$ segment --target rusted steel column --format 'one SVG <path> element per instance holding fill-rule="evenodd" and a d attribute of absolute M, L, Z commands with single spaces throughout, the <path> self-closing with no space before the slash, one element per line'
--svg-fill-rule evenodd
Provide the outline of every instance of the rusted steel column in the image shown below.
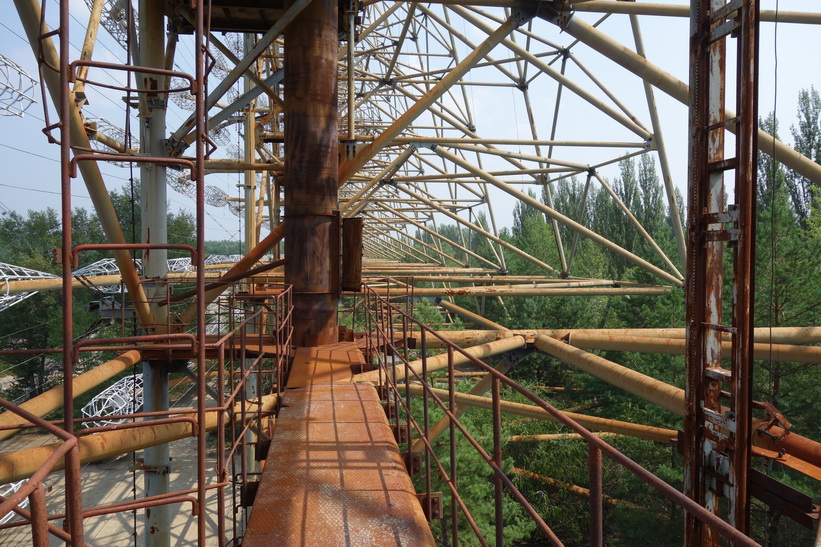
<path fill-rule="evenodd" d="M 753 357 L 753 312 L 756 175 L 758 0 L 742 0 L 736 4 L 738 17 L 729 17 L 733 5 L 721 0 L 697 0 L 691 7 L 691 56 L 689 181 L 687 285 L 686 393 L 684 448 L 685 494 L 710 511 L 724 518 L 741 533 L 748 534 L 750 514 L 749 472 L 751 452 L 751 424 Z M 738 115 L 734 117 L 725 108 L 726 37 L 733 36 L 738 58 L 736 101 Z M 685 544 L 691 547 L 718 545 L 718 532 L 690 514 L 685 519 Z M 734 172 L 734 203 L 725 206 L 724 172 Z M 736 128 L 735 157 L 725 158 L 725 129 Z M 731 291 L 725 291 L 724 268 L 726 253 L 732 253 Z M 729 359 L 722 360 L 722 338 L 725 333 L 732 338 Z M 732 319 L 728 325 L 722 315 L 723 302 L 732 301 Z"/>
<path fill-rule="evenodd" d="M 286 30 L 285 35 L 285 186 L 285 255 L 287 259 L 285 283 L 293 285 L 294 323 L 293 341 L 296 346 L 314 346 L 337 341 L 338 276 L 339 272 L 338 239 L 338 217 L 335 213 L 338 203 L 337 61 L 338 54 L 337 5 L 336 0 L 313 0 Z"/>
<path fill-rule="evenodd" d="M 363 218 L 359 217 L 354 218 L 347 218 L 343 220 L 343 241 L 342 254 L 343 260 L 342 289 L 352 291 L 360 291 L 362 279 Z"/>
<path fill-rule="evenodd" d="M 590 505 L 589 545 L 596 547 L 601 547 L 603 544 L 603 515 L 602 458 L 601 450 L 591 444 L 588 447 L 589 490 L 590 496 L 589 500 Z"/>
<path fill-rule="evenodd" d="M 31 513 L 31 521 L 32 543 L 33 547 L 49 547 L 48 516 L 46 504 L 45 487 L 41 484 L 37 486 L 29 497 Z"/>

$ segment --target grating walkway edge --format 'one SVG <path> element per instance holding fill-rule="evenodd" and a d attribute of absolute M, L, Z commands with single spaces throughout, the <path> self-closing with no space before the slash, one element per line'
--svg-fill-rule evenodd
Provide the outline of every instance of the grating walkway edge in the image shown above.
<path fill-rule="evenodd" d="M 328 375 L 318 374 L 315 383 L 288 390 L 285 394 L 243 542 L 245 547 L 298 545 L 357 546 L 423 546 L 435 543 L 374 387 L 369 384 L 330 383 Z M 322 370 L 322 363 L 315 360 L 317 355 L 338 356 L 346 351 L 320 352 L 309 352 L 313 356 L 316 371 Z"/>

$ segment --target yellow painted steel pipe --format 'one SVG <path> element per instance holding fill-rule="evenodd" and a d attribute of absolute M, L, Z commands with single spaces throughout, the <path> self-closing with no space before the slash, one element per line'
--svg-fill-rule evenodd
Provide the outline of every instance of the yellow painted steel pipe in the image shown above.
<path fill-rule="evenodd" d="M 509 34 L 524 22 L 521 18 L 511 17 L 505 22 L 454 67 L 387 128 L 353 157 L 340 165 L 339 172 L 339 187 L 346 182 L 383 148 L 390 143 L 417 118 L 421 115 L 504 39 Z"/>
<path fill-rule="evenodd" d="M 679 416 L 685 416 L 685 407 L 684 390 L 675 387 L 612 362 L 544 335 L 536 336 L 535 345 L 537 350 L 542 351 L 600 379 L 670 411 Z M 778 438 L 773 439 L 759 433 L 754 434 L 752 441 L 754 445 L 777 451 L 781 450 L 817 467 L 821 467 L 821 443 L 791 432 L 786 432 L 777 427 L 772 427 L 769 431 Z"/>
<path fill-rule="evenodd" d="M 596 335 L 608 336 L 631 337 L 646 339 L 684 339 L 686 335 L 684 328 L 627 328 L 625 329 L 492 329 L 488 330 L 478 329 L 469 329 L 458 331 L 440 331 L 436 333 L 457 345 L 464 347 L 519 335 L 531 338 L 541 334 L 558 339 L 570 336 L 574 337 Z M 767 328 L 758 328 L 754 330 L 755 341 L 769 347 L 770 340 L 775 344 L 806 344 L 821 343 L 821 327 L 776 327 L 771 330 Z M 440 348 L 445 346 L 435 337 L 429 336 L 426 343 L 430 349 Z M 418 347 L 421 342 L 419 334 L 414 333 Z"/>
<path fill-rule="evenodd" d="M 672 438 L 676 436 L 677 432 L 673 430 L 643 425 L 569 412 L 561 412 L 566 416 L 572 419 L 588 429 L 596 431 L 616 433 L 633 437 L 666 443 L 670 443 Z M 504 401 L 500 401 L 501 412 L 545 421 L 556 422 L 555 418 L 545 410 L 533 405 Z M 455 400 L 457 404 L 479 408 L 492 409 L 492 398 L 460 393 L 455 393 Z M 419 396 L 424 394 L 424 388 L 418 384 L 411 384 L 407 386 L 401 385 L 397 388 L 402 392 L 409 391 L 412 395 Z M 448 390 L 434 388 L 430 390 L 445 402 L 448 397 Z"/>
<path fill-rule="evenodd" d="M 97 161 L 82 161 L 78 166 L 101 225 L 109 243 L 125 245 L 126 241 Z M 44 58 L 46 63 L 53 67 L 60 67 L 60 60 L 52 38 L 39 39 L 49 29 L 42 27 L 40 2 L 36 0 L 15 0 L 15 5 L 35 56 Z M 148 302 L 130 254 L 127 250 L 115 250 L 113 254 L 123 277 L 138 316 L 143 325 L 154 326 L 154 318 L 148 306 Z M 70 119 L 61 121 L 70 125 L 71 141 L 75 150 L 87 150 L 91 148 L 84 121 L 76 102 L 73 92 L 69 91 Z M 46 70 L 42 73 L 54 105 L 60 105 L 60 86 L 59 73 L 52 70 Z"/>
<path fill-rule="evenodd" d="M 464 350 L 468 354 L 480 360 L 495 355 L 521 348 L 526 345 L 525 339 L 519 335 L 513 337 L 471 347 Z M 432 372 L 448 368 L 448 353 L 427 358 L 427 371 Z M 371 371 L 354 375 L 352 381 L 357 382 L 379 382 L 380 370 Z M 454 367 L 472 362 L 467 356 L 459 352 L 453 352 Z M 420 375 L 422 370 L 422 360 L 418 359 L 409 363 L 409 368 Z M 396 365 L 396 378 L 405 379 L 405 365 Z M 409 373 L 409 378 L 413 379 L 413 375 Z"/>
<path fill-rule="evenodd" d="M 562 440 L 582 440 L 583 438 L 579 433 L 559 433 L 557 434 L 542 434 L 520 435 L 511 435 L 507 438 L 509 442 L 540 442 Z M 606 432 L 594 432 L 593 435 L 602 438 L 611 438 L 619 436 L 618 434 Z M 677 433 L 675 430 L 666 430 L 672 433 L 669 442 L 671 445 Z"/>
<path fill-rule="evenodd" d="M 628 336 L 571 332 L 567 338 L 567 343 L 578 348 L 587 349 L 666 354 L 673 355 L 684 355 L 686 351 L 686 339 L 649 338 L 638 336 Z M 763 360 L 772 359 L 773 361 L 817 364 L 821 362 L 821 347 L 777 344 L 754 343 L 754 358 Z M 722 357 L 730 357 L 732 348 L 731 342 L 725 340 L 722 344 Z"/>
<path fill-rule="evenodd" d="M 667 94 L 684 104 L 689 104 L 689 86 L 609 36 L 585 22 L 579 17 L 572 16 L 563 20 L 562 28 L 567 33 Z M 772 156 L 780 162 L 811 180 L 817 185 L 821 184 L 821 166 L 761 129 L 757 133 L 757 147 Z M 734 118 L 735 114 L 728 110 L 724 113 L 727 119 Z M 734 132 L 736 127 L 730 125 L 727 130 Z"/>
<path fill-rule="evenodd" d="M 589 287 L 567 288 L 552 288 L 548 286 L 536 287 L 529 285 L 512 286 L 508 285 L 494 286 L 460 287 L 450 288 L 413 288 L 413 295 L 421 297 L 454 296 L 600 296 L 653 296 L 666 294 L 671 291 L 671 287 Z M 386 294 L 382 289 L 375 288 L 375 293 L 382 295 Z"/>
<path fill-rule="evenodd" d="M 584 0 L 572 2 L 571 7 L 572 11 L 660 16 L 677 17 L 690 17 L 690 5 L 676 5 L 656 3 L 632 3 L 610 0 Z M 771 22 L 775 21 L 787 23 L 821 24 L 821 13 L 787 11 L 761 10 L 760 19 L 764 22 Z M 729 14 L 728 18 L 733 18 L 733 14 Z"/>
<path fill-rule="evenodd" d="M 503 326 L 488 319 L 482 316 L 457 305 L 443 300 L 439 304 L 440 306 L 449 311 L 457 314 L 463 318 L 475 324 L 489 329 L 506 330 Z"/>
<path fill-rule="evenodd" d="M 156 425 L 109 431 L 80 437 L 78 442 L 81 463 L 84 464 L 185 438 L 194 436 L 198 429 L 196 423 L 186 422 Z M 0 455 L 0 485 L 27 478 L 39 469 L 51 454 L 62 444 L 53 443 L 47 445 L 25 449 L 6 454 Z M 269 395 L 262 398 L 262 411 L 269 411 L 273 409 L 278 399 L 277 395 Z M 217 428 L 217 412 L 209 412 L 206 416 L 206 429 L 211 432 Z M 232 414 L 235 421 L 241 420 L 241 410 L 238 402 Z M 246 408 L 253 417 L 256 410 L 254 403 L 246 402 Z M 57 471 L 64 468 L 64 460 L 60 460 L 51 471 Z M 225 414 L 226 423 L 230 423 L 231 415 Z M 196 415 L 191 415 L 192 419 L 196 422 Z"/>
<path fill-rule="evenodd" d="M 73 378 L 73 393 L 75 397 L 80 395 L 108 380 L 138 363 L 142 357 L 138 350 L 131 350 L 119 356 Z M 25 410 L 40 417 L 56 410 L 64 405 L 63 385 L 61 384 L 37 396 L 22 403 L 20 407 Z M 8 410 L 0 415 L 0 426 L 8 426 L 18 424 L 28 424 L 28 422 L 16 414 Z M 17 433 L 19 429 L 0 430 L 0 441 L 7 439 Z"/>
<path fill-rule="evenodd" d="M 679 416 L 684 416 L 685 405 L 684 390 L 665 383 L 618 364 L 565 343 L 544 335 L 538 335 L 535 340 L 536 349 L 571 365 L 608 383 L 653 403 Z"/>

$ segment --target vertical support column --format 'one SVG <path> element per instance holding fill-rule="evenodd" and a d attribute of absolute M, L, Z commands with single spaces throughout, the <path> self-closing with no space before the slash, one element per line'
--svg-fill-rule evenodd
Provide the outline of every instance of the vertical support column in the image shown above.
<path fill-rule="evenodd" d="M 64 379 L 73 377 L 74 356 L 73 345 L 73 290 L 71 276 L 73 262 L 71 258 L 73 250 L 72 231 L 71 187 L 70 161 L 71 157 L 72 133 L 69 121 L 74 107 L 74 97 L 70 90 L 69 83 L 70 70 L 69 63 L 70 48 L 69 33 L 69 8 L 65 2 L 60 3 L 59 39 L 59 101 L 58 106 L 61 123 L 60 129 L 61 193 L 62 263 L 63 349 L 63 369 Z M 66 524 L 73 543 L 82 544 L 84 536 L 82 513 L 82 488 L 79 450 L 76 446 L 67 453 L 65 458 Z M 73 382 L 68 381 L 63 384 L 64 407 L 63 412 L 63 430 L 74 433 L 74 423 Z M 34 500 L 46 501 L 32 496 L 33 510 L 42 513 L 35 505 Z M 42 526 L 41 522 L 33 526 Z M 32 538 L 35 541 L 43 538 Z"/>
<path fill-rule="evenodd" d="M 163 244 L 168 242 L 167 225 L 167 194 L 166 167 L 157 164 L 143 162 L 140 166 L 141 220 L 141 243 Z M 140 134 L 142 154 L 153 157 L 166 156 L 165 142 L 166 120 L 166 95 L 151 91 L 166 88 L 164 79 L 156 75 L 138 74 L 138 87 L 143 90 L 140 102 Z M 139 29 L 140 61 L 145 67 L 165 68 L 165 23 L 162 3 L 149 0 L 139 0 Z M 170 445 L 163 444 L 144 449 L 144 477 L 145 495 L 150 497 L 167 493 L 169 488 Z M 144 411 L 166 411 L 169 407 L 168 382 L 168 362 L 143 362 L 144 402 Z M 162 505 L 145 509 L 144 535 L 146 547 L 170 547 L 171 505 Z M 144 278 L 164 280 L 167 276 L 167 251 L 163 249 L 150 249 L 143 252 L 142 262 Z M 166 322 L 167 307 L 159 307 L 153 304 L 149 306 L 155 316 L 157 329 L 163 329 Z M 146 295 L 151 302 L 165 286 L 146 284 Z"/>
<path fill-rule="evenodd" d="M 245 254 L 249 253 L 256 245 L 257 241 L 256 233 L 256 171 L 247 169 L 244 173 L 244 190 Z M 256 100 L 251 100 L 246 114 L 244 128 L 245 135 L 244 144 L 244 161 L 250 164 L 255 163 L 256 151 L 256 129 L 255 112 Z M 244 37 L 244 50 L 247 55 L 255 47 L 255 35 L 247 32 Z M 251 76 L 245 75 L 243 79 L 245 93 L 249 92 L 254 86 Z M 257 61 L 253 65 L 253 71 L 257 71 Z"/>
<path fill-rule="evenodd" d="M 285 237 L 286 283 L 293 285 L 294 305 L 294 329 L 293 338 L 295 346 L 313 346 L 336 342 L 338 337 L 337 324 L 339 257 L 331 252 L 339 246 L 332 240 L 338 237 L 338 217 L 334 213 L 338 204 L 337 62 L 338 56 L 337 15 L 337 0 L 314 0 L 285 31 L 285 199 L 286 232 Z"/>
<path fill-rule="evenodd" d="M 244 229 L 245 253 L 249 253 L 255 248 L 258 241 L 256 226 L 257 198 L 256 171 L 247 169 L 244 173 Z M 255 163 L 256 153 L 256 101 L 252 100 L 245 115 L 244 130 L 244 161 L 250 164 Z M 259 469 L 258 463 L 255 458 L 254 444 L 256 440 L 255 434 L 250 429 L 245 433 L 246 447 L 245 446 L 247 473 L 257 473 Z M 244 388 L 244 399 L 249 400 L 257 399 L 257 373 L 252 373 L 247 376 Z M 247 33 L 244 36 L 244 50 L 247 55 L 255 46 L 255 34 Z M 254 86 L 252 78 L 246 74 L 243 78 L 245 92 L 249 92 Z M 244 302 L 246 309 L 246 318 L 252 314 L 254 309 L 254 302 L 249 299 Z M 253 364 L 254 358 L 246 358 L 242 364 L 243 375 Z M 247 334 L 252 334 L 256 333 L 255 323 L 251 321 L 245 329 Z M 258 60 L 252 64 L 252 69 L 257 74 Z M 247 285 L 248 293 L 252 292 L 250 281 Z M 264 195 L 260 192 L 260 199 Z"/>
<path fill-rule="evenodd" d="M 723 516 L 742 533 L 748 533 L 749 523 L 748 475 L 750 462 L 751 403 L 754 261 L 757 107 L 757 52 L 758 0 L 744 0 L 728 3 L 724 0 L 695 0 L 691 8 L 690 151 L 688 211 L 686 403 L 685 430 L 685 493 L 715 514 Z M 736 96 L 738 116 L 732 120 L 725 117 L 726 39 L 732 35 L 738 51 Z M 685 544 L 689 546 L 710 546 L 719 544 L 716 532 L 688 514 L 685 523 Z M 729 251 L 733 252 L 732 297 L 732 325 L 722 325 L 724 254 Z M 734 204 L 724 205 L 724 172 L 735 174 Z M 725 131 L 736 126 L 735 157 L 725 159 Z M 732 337 L 732 355 L 722 361 L 721 344 L 723 334 Z M 729 18 L 737 9 L 738 17 Z"/>

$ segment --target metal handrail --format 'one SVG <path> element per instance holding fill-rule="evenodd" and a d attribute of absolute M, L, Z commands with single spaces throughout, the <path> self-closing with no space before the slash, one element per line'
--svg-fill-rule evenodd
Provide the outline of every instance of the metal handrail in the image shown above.
<path fill-rule="evenodd" d="M 540 529 L 554 544 L 561 545 L 559 540 L 501 469 L 500 395 L 499 388 L 503 384 L 525 397 L 552 416 L 556 421 L 570 428 L 589 444 L 591 457 L 600 461 L 600 454 L 604 453 L 661 494 L 724 537 L 739 545 L 754 546 L 756 542 L 652 473 L 533 393 L 396 307 L 365 284 L 366 312 L 372 320 L 373 329 L 386 357 L 379 356 L 380 385 L 384 385 L 383 376 L 397 401 L 401 401 L 395 367 L 387 368 L 387 356 L 399 357 L 405 373 L 405 386 L 413 381 L 421 384 L 426 399 L 431 398 L 442 410 L 450 422 L 452 443 L 454 443 L 453 431 L 457 428 L 494 471 L 494 480 L 497 484 L 495 497 L 497 517 L 501 514 L 501 493 L 498 485 L 499 481 L 523 507 Z M 488 454 L 459 421 L 455 414 L 454 361 L 453 356 L 457 351 L 482 371 L 491 374 L 494 429 L 494 455 Z M 426 339 L 429 334 L 438 339 L 448 351 L 449 402 L 445 402 L 433 391 L 427 381 L 426 358 Z M 406 356 L 395 347 L 393 315 L 401 317 L 404 324 L 418 325 L 422 340 L 422 375 L 410 367 Z M 453 479 L 455 458 L 451 455 L 451 475 L 446 474 L 425 435 L 425 431 L 411 415 L 409 405 L 402 402 L 408 421 L 422 437 L 426 453 L 434 458 L 444 479 L 481 543 L 487 544 L 456 491 Z M 599 529 L 591 531 L 591 537 L 601 537 L 601 513 L 592 506 L 591 525 Z M 601 465 L 590 465 L 592 484 L 600 484 Z M 501 539 L 499 527 L 497 525 L 497 540 Z M 424 419 L 427 424 L 427 402 Z M 411 390 L 405 390 L 406 397 Z"/>

